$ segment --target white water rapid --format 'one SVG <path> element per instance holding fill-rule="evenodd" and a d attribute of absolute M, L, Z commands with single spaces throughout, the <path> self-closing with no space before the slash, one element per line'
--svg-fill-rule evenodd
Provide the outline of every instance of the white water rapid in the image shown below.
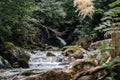
<path fill-rule="evenodd" d="M 47 71 L 55 68 L 64 68 L 64 67 L 69 65 L 64 64 L 66 65 L 60 65 L 60 64 L 65 62 L 61 60 L 58 60 L 62 52 L 60 51 L 33 51 L 34 53 L 29 52 L 29 53 L 31 56 L 31 57 L 28 63 L 29 63 L 30 68 L 25 69 L 21 68 L 13 69 L 15 68 L 11 69 L 0 69 L 0 80 L 11 80 L 11 76 L 12 77 L 16 75 L 19 75 L 24 72 L 27 71 L 31 70 L 35 70 L 40 73 L 41 72 Z M 46 56 L 47 54 L 47 52 L 49 52 L 55 55 L 56 56 Z"/>
<path fill-rule="evenodd" d="M 63 62 L 59 62 L 57 61 L 59 54 L 60 56 L 62 52 L 61 51 L 36 51 L 38 52 L 34 52 L 36 53 L 31 55 L 32 56 L 30 60 L 29 59 L 29 64 L 31 69 L 49 69 L 58 68 L 62 68 L 65 66 L 61 65 L 59 65 Z M 47 54 L 47 52 L 50 52 L 56 56 L 46 56 Z"/>

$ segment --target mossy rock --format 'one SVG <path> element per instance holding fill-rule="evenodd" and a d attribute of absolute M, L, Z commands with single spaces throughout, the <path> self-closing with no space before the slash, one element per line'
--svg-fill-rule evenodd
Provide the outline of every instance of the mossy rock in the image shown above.
<path fill-rule="evenodd" d="M 20 75 L 28 76 L 36 74 L 32 71 L 27 71 L 23 73 Z"/>
<path fill-rule="evenodd" d="M 17 47 L 11 42 L 5 42 L 4 45 L 5 49 L 15 49 Z"/>
<path fill-rule="evenodd" d="M 18 64 L 19 62 L 20 67 L 25 68 L 29 68 L 29 64 L 28 64 L 27 60 L 23 59 L 18 59 Z"/>
<path fill-rule="evenodd" d="M 90 58 L 91 59 L 86 59 L 81 61 L 77 61 L 72 64 L 72 66 L 71 70 L 72 74 L 75 74 L 76 73 L 84 70 L 84 68 L 86 65 L 91 67 L 92 66 L 96 66 L 96 64 L 95 60 Z"/>
<path fill-rule="evenodd" d="M 47 52 L 46 56 L 53 57 L 51 56 L 56 56 L 56 55 L 50 52 Z"/>
<path fill-rule="evenodd" d="M 94 65 L 95 64 L 95 60 L 91 58 L 87 59 L 86 59 L 81 62 L 84 64 L 93 64 Z"/>
<path fill-rule="evenodd" d="M 80 46 L 65 46 L 64 48 L 63 46 L 64 52 L 65 57 L 66 56 L 72 54 L 73 54 L 77 51 L 79 51 L 80 55 L 81 54 L 87 53 L 85 52 L 87 51 Z"/>
<path fill-rule="evenodd" d="M 61 50 L 65 51 L 66 49 L 73 50 L 78 50 L 82 47 L 80 46 L 74 45 L 76 46 L 64 46 Z"/>
<path fill-rule="evenodd" d="M 80 53 L 82 52 L 78 50 L 73 53 L 75 54 L 70 54 L 70 56 L 75 58 L 76 59 L 82 59 L 84 57 L 83 54 L 84 53 Z"/>

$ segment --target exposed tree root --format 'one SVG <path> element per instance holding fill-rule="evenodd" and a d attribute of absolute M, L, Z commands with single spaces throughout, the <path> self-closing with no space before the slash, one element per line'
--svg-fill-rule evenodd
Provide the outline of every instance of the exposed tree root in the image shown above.
<path fill-rule="evenodd" d="M 73 80 L 78 80 L 80 77 L 88 75 L 91 75 L 103 70 L 106 70 L 108 66 L 99 66 L 92 68 L 86 71 L 83 71 L 78 73 L 74 76 Z M 117 63 L 115 64 L 110 68 L 113 69 L 118 66 L 120 66 L 120 63 Z M 109 71 L 107 74 L 102 77 L 101 76 L 101 80 L 104 78 L 105 78 L 109 75 Z"/>
<path fill-rule="evenodd" d="M 105 69 L 107 67 L 103 66 L 98 66 L 93 68 L 92 68 L 86 71 L 83 71 L 75 75 L 76 76 L 72 79 L 74 80 L 78 80 L 81 76 L 90 75 L 98 72 Z"/>

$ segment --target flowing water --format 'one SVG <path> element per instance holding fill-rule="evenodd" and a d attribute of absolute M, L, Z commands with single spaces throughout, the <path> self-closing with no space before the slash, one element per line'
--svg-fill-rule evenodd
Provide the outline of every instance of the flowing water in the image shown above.
<path fill-rule="evenodd" d="M 28 53 L 32 56 L 31 57 L 29 61 L 29 64 L 30 68 L 26 69 L 19 68 L 17 69 L 9 69 L 5 70 L 5 69 L 0 70 L 0 80 L 10 80 L 10 76 L 11 77 L 15 75 L 19 75 L 23 72 L 28 70 L 32 70 L 37 69 L 37 71 L 42 71 L 40 72 L 50 70 L 54 68 L 64 68 L 65 66 L 69 66 L 67 65 L 61 65 L 59 64 L 64 63 L 61 59 L 61 61 L 58 60 L 62 52 L 60 51 L 34 51 L 34 53 Z M 56 56 L 46 56 L 47 52 L 50 52 L 54 54 Z"/>
<path fill-rule="evenodd" d="M 62 52 L 60 51 L 37 51 L 36 54 L 32 54 L 32 56 L 30 60 L 29 61 L 30 68 L 34 69 L 38 68 L 39 69 L 48 69 L 59 68 L 63 68 L 63 65 L 59 65 L 63 62 L 59 62 L 57 61 L 59 54 L 60 56 Z M 49 56 L 46 56 L 47 52 L 50 52 L 54 54 L 55 55 L 57 56 L 51 56 L 53 57 Z"/>

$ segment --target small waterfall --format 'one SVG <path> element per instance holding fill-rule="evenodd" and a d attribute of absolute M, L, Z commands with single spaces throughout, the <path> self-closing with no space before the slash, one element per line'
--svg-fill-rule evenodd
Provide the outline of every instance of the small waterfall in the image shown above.
<path fill-rule="evenodd" d="M 67 44 L 63 38 L 62 40 L 62 38 L 57 36 L 57 38 L 60 42 L 62 45 L 66 45 Z"/>

